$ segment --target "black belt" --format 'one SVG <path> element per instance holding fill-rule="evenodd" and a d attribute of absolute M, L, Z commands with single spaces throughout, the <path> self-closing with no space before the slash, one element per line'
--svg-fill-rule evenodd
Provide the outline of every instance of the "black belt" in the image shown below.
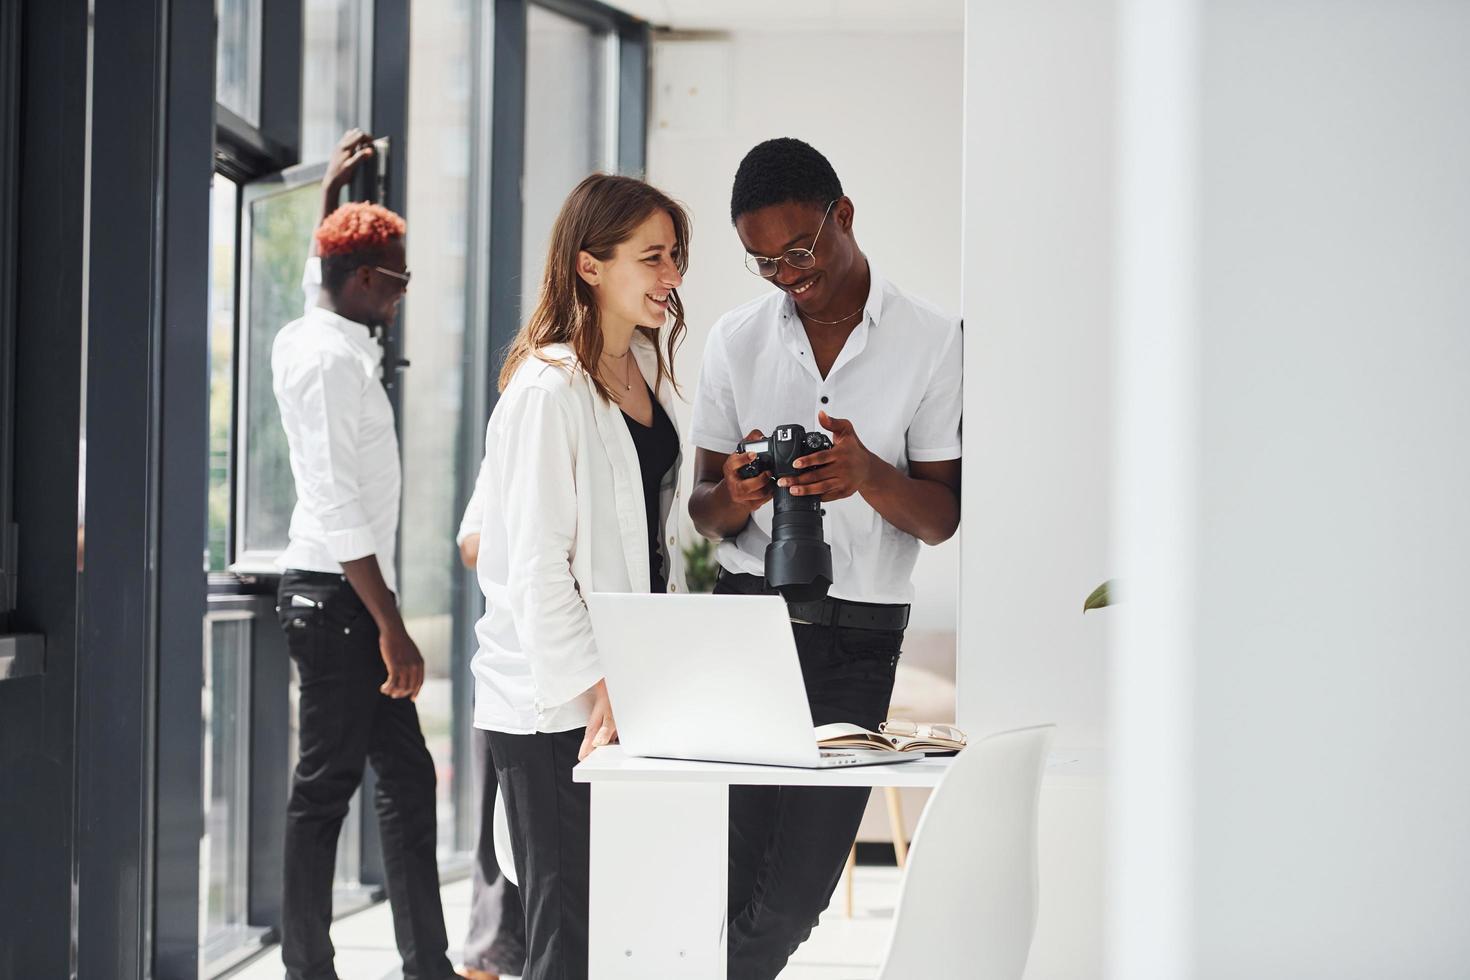
<path fill-rule="evenodd" d="M 819 600 L 804 602 L 788 602 L 788 613 L 793 623 L 872 630 L 905 630 L 909 622 L 910 606 L 906 604 L 889 604 L 867 603 L 829 597 Z M 735 590 L 751 594 L 770 593 L 761 577 L 742 573 L 734 574 L 722 569 L 719 577 Z"/>
<path fill-rule="evenodd" d="M 907 627 L 910 607 L 906 605 L 897 605 L 854 602 L 830 597 L 825 599 L 810 602 L 788 603 L 788 611 L 792 622 L 828 626 L 833 625 L 843 628 L 902 631 Z"/>

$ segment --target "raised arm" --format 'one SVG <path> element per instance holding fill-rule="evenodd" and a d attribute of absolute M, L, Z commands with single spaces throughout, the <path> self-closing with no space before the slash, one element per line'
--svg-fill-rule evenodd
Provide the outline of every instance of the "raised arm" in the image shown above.
<path fill-rule="evenodd" d="M 358 129 L 352 129 L 345 133 L 331 155 L 321 185 L 321 206 L 317 227 L 338 207 L 342 188 L 348 183 L 356 166 L 363 158 L 372 154 L 372 137 Z M 314 234 L 310 239 L 308 255 L 303 272 L 301 283 L 303 294 L 303 312 L 307 313 L 317 305 L 321 290 L 322 278 L 317 243 Z"/>
<path fill-rule="evenodd" d="M 373 137 L 356 127 L 344 133 L 330 156 L 321 185 L 321 204 L 318 225 L 339 206 L 342 189 L 348 184 L 358 163 L 373 153 Z M 309 256 L 316 256 L 318 252 L 314 237 L 310 245 Z"/>

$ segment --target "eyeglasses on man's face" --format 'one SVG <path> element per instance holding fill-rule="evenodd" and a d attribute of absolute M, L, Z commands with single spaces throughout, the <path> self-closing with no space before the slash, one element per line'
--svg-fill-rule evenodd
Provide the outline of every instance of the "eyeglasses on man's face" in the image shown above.
<path fill-rule="evenodd" d="M 837 201 L 833 200 L 828 205 L 810 248 L 789 248 L 780 256 L 774 258 L 747 254 L 745 261 L 746 267 L 753 273 L 764 278 L 775 277 L 779 271 L 780 263 L 784 261 L 794 269 L 805 270 L 814 267 L 816 262 L 814 250 L 831 209 Z"/>
<path fill-rule="evenodd" d="M 373 270 L 384 275 L 388 276 L 401 282 L 404 289 L 408 288 L 411 278 L 411 272 L 406 269 L 400 272 L 374 265 Z"/>

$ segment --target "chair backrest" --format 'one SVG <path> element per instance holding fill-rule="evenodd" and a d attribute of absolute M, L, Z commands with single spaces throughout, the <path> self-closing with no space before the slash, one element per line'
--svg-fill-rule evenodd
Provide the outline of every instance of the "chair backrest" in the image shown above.
<path fill-rule="evenodd" d="M 1024 972 L 1037 916 L 1037 812 L 1041 777 L 1055 725 L 1045 725 L 995 734 L 973 744 L 960 753 L 932 796 L 917 827 L 901 886 L 893 933 L 880 975 L 881 980 L 1020 980 Z"/>
<path fill-rule="evenodd" d="M 492 827 L 492 839 L 495 858 L 501 873 L 511 885 L 518 886 L 517 874 L 514 863 L 508 820 L 505 809 L 503 792 L 497 792 L 495 798 Z M 495 774 L 491 772 L 486 774 L 486 778 L 495 778 Z"/>

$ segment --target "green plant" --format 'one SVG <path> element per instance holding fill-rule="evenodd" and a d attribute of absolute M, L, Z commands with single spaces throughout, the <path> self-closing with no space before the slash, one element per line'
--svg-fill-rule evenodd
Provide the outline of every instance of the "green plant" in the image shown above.
<path fill-rule="evenodd" d="M 1090 610 L 1105 607 L 1111 605 L 1111 593 L 1114 583 L 1112 579 L 1100 584 L 1086 599 L 1083 608 L 1083 614 Z"/>
<path fill-rule="evenodd" d="M 715 559 L 715 542 L 700 536 L 683 549 L 687 590 L 694 593 L 713 591 L 719 567 Z"/>

